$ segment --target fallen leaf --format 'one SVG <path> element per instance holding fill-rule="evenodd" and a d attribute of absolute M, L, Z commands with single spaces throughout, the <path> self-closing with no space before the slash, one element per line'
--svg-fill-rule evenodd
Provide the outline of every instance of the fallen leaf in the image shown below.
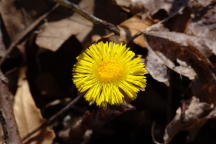
<path fill-rule="evenodd" d="M 156 55 L 153 51 L 149 51 L 148 54 L 147 58 L 146 59 L 146 67 L 151 76 L 156 80 L 160 82 L 162 82 L 168 85 L 169 85 L 168 73 L 167 68 L 163 61 L 161 60 L 159 56 Z"/>
<path fill-rule="evenodd" d="M 45 11 L 49 8 L 49 5 L 43 0 L 41 0 L 29 2 L 25 0 L 18 0 L 20 1 L 14 0 L 1 0 L 0 3 L 0 12 L 3 23 L 8 35 L 11 40 L 15 40 L 24 29 L 28 26 L 38 17 Z"/>
<path fill-rule="evenodd" d="M 167 125 L 163 139 L 164 139 L 164 144 L 166 144 L 170 143 L 172 139 L 175 135 L 181 131 L 188 131 L 190 132 L 190 136 L 192 137 L 196 136 L 196 135 L 201 127 L 205 124 L 207 120 L 211 118 L 216 118 L 214 117 L 213 116 L 213 112 L 215 117 L 215 108 L 211 105 L 207 103 L 203 102 L 199 102 L 201 101 L 197 98 L 195 97 L 191 97 L 193 98 L 189 101 L 191 102 L 184 103 L 183 106 L 178 108 L 176 112 L 176 114 L 172 121 Z"/>
<path fill-rule="evenodd" d="M 183 45 L 162 37 L 148 33 L 146 33 L 145 36 L 146 42 L 149 44 L 148 49 L 153 50 L 163 61 L 165 65 L 176 72 L 193 80 L 195 79 L 196 80 L 192 82 L 192 87 L 193 95 L 197 96 L 198 98 L 204 102 L 216 104 L 216 99 L 214 95 L 216 91 L 215 66 L 208 60 L 206 56 L 199 51 L 196 47 L 190 45 L 186 46 Z"/>
<path fill-rule="evenodd" d="M 216 1 L 212 0 L 209 0 L 205 1 L 197 1 L 191 2 L 190 6 L 192 7 L 193 11 L 192 15 L 194 16 L 191 18 L 191 22 L 189 23 L 188 24 L 187 28 L 186 33 L 193 35 L 202 37 L 206 38 L 210 38 L 216 40 L 216 36 L 215 38 L 216 32 L 215 28 L 216 26 Z"/>
<path fill-rule="evenodd" d="M 161 9 L 165 9 L 165 10 L 169 11 L 172 5 L 170 4 L 174 2 L 175 1 L 171 0 L 171 2 L 168 2 L 164 0 L 131 0 L 132 4 L 132 7 L 143 7 L 145 10 L 146 11 L 152 14 L 156 12 Z"/>
<path fill-rule="evenodd" d="M 121 9 L 126 9 L 126 10 L 130 9 L 130 12 L 133 13 L 142 12 L 149 13 L 150 15 L 154 14 L 160 10 L 164 10 L 168 13 L 173 12 L 177 10 L 181 7 L 187 3 L 187 0 L 175 1 L 177 0 L 115 0 L 116 4 L 121 7 L 123 8 Z"/>
<path fill-rule="evenodd" d="M 0 57 L 4 56 L 6 52 L 5 44 L 4 44 L 2 32 L 0 27 Z M 1 24 L 0 22 L 0 26 L 1 28 Z"/>
<path fill-rule="evenodd" d="M 14 40 L 18 33 L 19 33 L 26 27 L 26 23 L 30 23 L 29 22 L 28 20 L 24 20 L 24 17 L 21 11 L 16 8 L 15 3 L 14 5 L 15 0 L 8 0 L 6 1 L 0 1 L 0 10 L 1 16 L 4 22 L 5 27 L 8 34 L 11 39 Z"/>
<path fill-rule="evenodd" d="M 163 38 L 159 37 L 161 36 L 152 35 L 149 33 L 150 34 L 145 34 L 146 41 L 148 44 L 148 49 L 154 51 L 160 58 L 167 67 L 173 70 L 181 75 L 188 77 L 190 79 L 195 79 L 195 78 L 197 74 L 194 69 L 197 67 L 195 66 L 191 66 L 191 63 L 189 62 L 193 61 L 188 59 L 197 59 L 193 55 L 194 55 L 193 51 L 194 49 L 189 52 L 187 51 L 190 51 L 190 48 L 187 48 L 167 39 Z M 195 51 L 196 54 L 199 55 L 199 52 Z"/>
<path fill-rule="evenodd" d="M 131 0 L 115 0 L 116 5 L 117 5 L 123 8 L 123 9 L 127 8 L 128 10 L 131 4 Z"/>
<path fill-rule="evenodd" d="M 37 107 L 33 99 L 30 91 L 28 82 L 25 75 L 26 74 L 26 70 L 25 68 L 21 68 L 20 75 L 18 83 L 18 88 L 15 96 L 14 107 L 14 111 L 15 117 L 21 137 L 25 136 L 33 130 L 42 124 L 45 120 L 42 116 L 40 111 Z M 54 138 L 55 138 L 55 134 L 53 130 L 49 127 L 38 132 L 32 137 L 28 139 L 27 140 L 27 141 L 31 141 L 31 144 L 51 144 Z"/>
<path fill-rule="evenodd" d="M 45 23 L 42 27 L 36 39 L 36 44 L 41 47 L 52 51 L 56 51 L 67 39 L 73 35 L 77 35 L 76 36 L 79 41 L 83 41 L 88 34 L 92 29 L 93 25 L 92 23 L 81 16 L 78 14 L 76 13 L 71 16 L 57 21 L 56 21 Z M 94 0 L 82 0 L 79 4 L 79 6 L 85 10 L 90 14 L 92 14 L 94 9 Z"/>
<path fill-rule="evenodd" d="M 207 57 L 211 56 L 212 54 L 216 55 L 216 41 L 214 39 L 210 38 L 195 36 L 190 35 L 182 33 L 175 32 L 161 31 L 151 31 L 147 33 L 155 36 L 163 38 L 168 40 L 173 41 L 181 45 L 186 46 L 192 46 L 197 48 L 201 53 Z"/>
<path fill-rule="evenodd" d="M 190 87 L 192 91 L 191 95 L 193 96 L 188 103 L 185 99 L 183 102 L 183 106 L 177 109 L 176 114 L 172 121 L 167 125 L 164 136 L 164 143 L 166 144 L 170 143 L 172 139 L 175 135 L 181 131 L 189 131 L 191 137 L 195 136 L 200 128 L 205 124 L 207 120 L 211 118 L 215 118 L 215 109 L 214 105 L 216 102 L 215 95 L 216 89 L 215 68 L 213 64 L 208 60 L 207 56 L 212 55 L 214 48 L 210 43 L 215 43 L 209 39 L 203 39 L 199 37 L 193 37 L 178 33 L 157 31 L 159 32 L 147 32 L 144 34 L 146 42 L 148 46 L 149 51 L 152 51 L 162 60 L 165 65 L 174 71 L 191 79 L 192 79 L 191 85 Z M 204 44 L 209 47 L 201 49 Z"/>
<path fill-rule="evenodd" d="M 155 23 L 152 19 L 146 18 L 143 20 L 142 19 L 140 16 L 136 15 L 127 20 L 123 22 L 119 25 L 122 29 L 121 30 L 121 41 L 126 41 L 130 40 L 130 38 L 139 32 L 143 32 L 147 28 L 153 24 Z M 134 43 L 144 48 L 146 47 L 145 41 L 143 41 L 143 35 L 138 36 L 135 40 L 134 38 Z"/>

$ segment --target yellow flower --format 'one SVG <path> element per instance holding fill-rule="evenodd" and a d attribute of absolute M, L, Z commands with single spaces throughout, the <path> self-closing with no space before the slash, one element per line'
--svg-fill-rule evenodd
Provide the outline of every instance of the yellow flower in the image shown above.
<path fill-rule="evenodd" d="M 146 79 L 145 75 L 147 72 L 145 66 L 140 57 L 135 57 L 135 53 L 133 52 L 123 44 L 117 44 L 112 42 L 108 42 L 104 43 L 100 42 L 92 45 L 77 57 L 78 62 L 74 65 L 73 72 L 73 81 L 77 88 L 80 93 L 85 92 L 84 98 L 91 103 L 95 103 L 99 106 L 108 104 L 113 105 L 122 104 L 125 100 L 129 98 L 129 99 L 133 100 L 137 97 L 137 93 L 140 89 L 144 89 L 146 85 Z"/>

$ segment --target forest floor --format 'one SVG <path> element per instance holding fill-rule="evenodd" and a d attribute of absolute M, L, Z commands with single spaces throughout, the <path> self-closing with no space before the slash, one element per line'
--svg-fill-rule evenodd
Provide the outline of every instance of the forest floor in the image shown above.
<path fill-rule="evenodd" d="M 13 144 L 103 144 L 160 144 L 216 144 L 216 106 L 216 0 L 83 0 L 39 0 L 35 1 L 23 0 L 0 0 L 0 122 L 1 126 L 0 135 L 0 143 Z M 100 42 L 110 41 L 126 44 L 144 62 L 148 73 L 146 74 L 147 84 L 144 90 L 138 92 L 135 100 L 116 105 L 97 106 L 88 102 L 73 83 L 73 68 L 78 56 L 91 45 Z"/>

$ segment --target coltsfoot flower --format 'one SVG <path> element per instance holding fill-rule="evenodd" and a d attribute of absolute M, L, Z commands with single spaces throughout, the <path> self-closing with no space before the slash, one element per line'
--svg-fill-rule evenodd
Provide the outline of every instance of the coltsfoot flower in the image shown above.
<path fill-rule="evenodd" d="M 91 103 L 96 103 L 96 105 L 101 106 L 108 104 L 112 105 L 116 105 L 121 104 L 127 99 L 134 100 L 137 96 L 137 92 L 145 88 L 146 84 L 146 79 L 145 75 L 147 72 L 145 66 L 140 57 L 135 57 L 135 53 L 133 52 L 123 44 L 117 44 L 113 42 L 108 42 L 104 43 L 100 42 L 92 45 L 77 57 L 78 62 L 74 65 L 73 72 L 73 81 L 77 88 L 80 93 L 85 92 L 84 98 Z"/>

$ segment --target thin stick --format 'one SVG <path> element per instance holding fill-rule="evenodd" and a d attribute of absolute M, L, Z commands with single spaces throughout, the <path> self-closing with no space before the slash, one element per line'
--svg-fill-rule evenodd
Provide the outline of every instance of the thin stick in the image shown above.
<path fill-rule="evenodd" d="M 161 24 L 167 21 L 172 18 L 176 15 L 182 12 L 185 7 L 184 5 L 183 7 L 182 7 L 177 11 L 171 14 L 166 18 L 162 20 L 157 23 L 154 24 L 143 31 L 140 31 L 138 32 L 129 39 L 127 43 L 128 45 L 138 37 L 143 34 L 154 29 L 155 28 L 161 27 L 160 26 Z"/>
<path fill-rule="evenodd" d="M 83 95 L 84 94 L 80 94 L 70 102 L 63 108 L 54 115 L 48 119 L 48 120 L 43 123 L 38 127 L 31 132 L 29 133 L 25 136 L 24 136 L 22 140 L 24 141 L 25 140 L 29 137 L 31 136 L 38 131 L 43 128 L 49 125 L 54 122 L 58 118 L 67 111 L 77 102 L 78 102 L 78 101 Z"/>
<path fill-rule="evenodd" d="M 0 111 L 0 121 L 2 128 L 4 136 L 4 141 L 7 142 L 8 140 L 9 135 L 8 137 L 8 131 L 6 125 L 6 121 L 3 115 L 2 111 Z"/>
<path fill-rule="evenodd" d="M 41 23 L 44 19 L 56 9 L 59 5 L 57 4 L 53 7 L 47 12 L 41 16 L 28 27 L 23 31 L 20 34 L 10 45 L 9 47 L 2 58 L 0 60 L 0 67 L 1 67 L 3 63 L 7 58 L 8 56 L 14 48 L 17 45 L 31 32 Z"/>
<path fill-rule="evenodd" d="M 13 111 L 12 102 L 13 97 L 8 88 L 4 82 L 0 80 L 0 106 L 1 122 L 4 133 L 5 143 L 8 144 L 21 144 L 21 139 L 19 134 L 17 125 L 15 119 Z"/>
<path fill-rule="evenodd" d="M 89 14 L 84 10 L 79 7 L 79 6 L 74 3 L 67 0 L 52 0 L 60 4 L 61 6 L 71 9 L 85 18 L 95 24 L 100 24 L 106 26 L 104 27 L 118 35 L 120 34 L 120 30 L 113 24 L 101 19 L 96 17 L 93 15 Z"/>

